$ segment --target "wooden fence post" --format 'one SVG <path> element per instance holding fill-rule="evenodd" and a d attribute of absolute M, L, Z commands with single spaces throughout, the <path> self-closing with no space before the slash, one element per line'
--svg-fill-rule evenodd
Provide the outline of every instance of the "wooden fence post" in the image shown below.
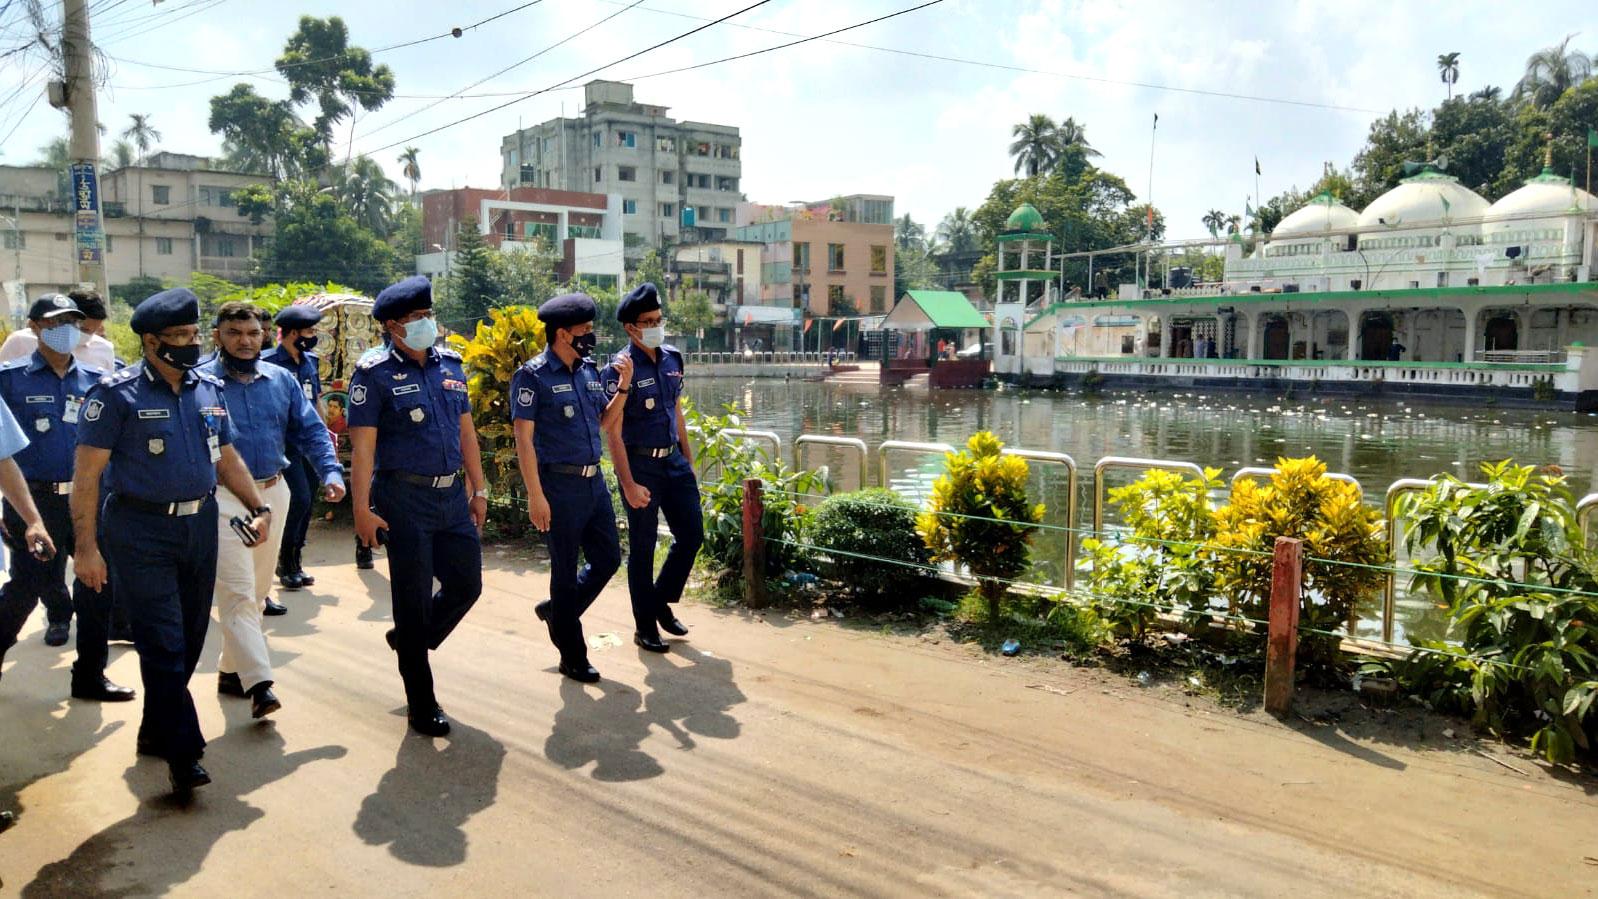
<path fill-rule="evenodd" d="M 1265 708 L 1278 717 L 1286 716 L 1291 710 L 1294 688 L 1297 631 L 1302 589 L 1302 543 L 1300 539 L 1283 536 L 1275 540 L 1268 619 L 1268 640 L 1265 682 Z"/>
<path fill-rule="evenodd" d="M 766 607 L 767 599 L 765 579 L 766 559 L 766 546 L 763 524 L 764 509 L 761 480 L 756 477 L 744 480 L 743 505 L 743 574 L 745 601 L 749 607 L 758 609 Z"/>

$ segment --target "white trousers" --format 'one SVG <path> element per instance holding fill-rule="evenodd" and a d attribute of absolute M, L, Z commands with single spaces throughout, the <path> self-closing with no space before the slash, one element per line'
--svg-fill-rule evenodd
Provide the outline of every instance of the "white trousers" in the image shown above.
<path fill-rule="evenodd" d="M 218 556 L 214 602 L 223 635 L 219 672 L 238 674 L 246 691 L 273 677 L 262 621 L 265 600 L 269 594 L 281 543 L 290 495 L 286 480 L 280 477 L 272 486 L 260 489 L 263 499 L 273 510 L 269 538 L 253 548 L 245 547 L 229 523 L 234 516 L 249 518 L 245 504 L 226 488 L 219 485 L 216 494 L 218 510 Z"/>

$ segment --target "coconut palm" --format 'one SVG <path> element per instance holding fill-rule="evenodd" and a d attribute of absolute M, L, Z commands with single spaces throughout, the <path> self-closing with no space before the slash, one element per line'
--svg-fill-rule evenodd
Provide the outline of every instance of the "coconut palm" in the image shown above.
<path fill-rule="evenodd" d="M 152 126 L 150 114 L 136 114 L 130 114 L 131 125 L 121 132 L 121 137 L 131 141 L 138 150 L 141 162 L 148 160 L 148 152 L 154 144 L 162 139 L 161 133 Z"/>
<path fill-rule="evenodd" d="M 336 167 L 334 175 L 333 193 L 355 221 L 380 236 L 386 236 L 390 228 L 395 183 L 387 177 L 381 166 L 369 157 L 363 155 Z"/>
<path fill-rule="evenodd" d="M 1228 222 L 1228 216 L 1223 211 L 1216 209 L 1211 209 L 1202 218 L 1202 222 L 1209 231 L 1213 237 L 1217 236 L 1222 228 L 1227 226 Z"/>
<path fill-rule="evenodd" d="M 1459 74 L 1459 58 L 1461 54 L 1457 51 L 1441 54 L 1437 58 L 1436 64 L 1439 71 L 1441 81 L 1446 85 L 1447 91 L 1446 99 L 1451 99 L 1452 86 L 1457 82 Z"/>
<path fill-rule="evenodd" d="M 413 203 L 416 196 L 417 188 L 421 175 L 418 159 L 419 149 L 408 145 L 404 151 L 396 160 L 402 164 L 402 175 L 411 185 L 411 192 Z"/>
<path fill-rule="evenodd" d="M 1013 140 L 1008 151 L 1015 159 L 1015 171 L 1018 175 L 1024 168 L 1028 177 L 1033 177 L 1052 168 L 1059 155 L 1060 146 L 1056 123 L 1048 116 L 1043 114 L 1034 114 L 1025 122 L 1012 127 Z"/>
<path fill-rule="evenodd" d="M 895 238 L 896 246 L 902 250 L 914 247 L 924 247 L 925 239 L 925 227 L 914 221 L 907 212 L 895 220 Z"/>
<path fill-rule="evenodd" d="M 1055 132 L 1058 146 L 1061 150 L 1074 146 L 1081 148 L 1086 157 L 1099 157 L 1103 155 L 1089 144 L 1085 136 L 1085 126 L 1075 121 L 1073 117 L 1066 117 L 1057 127 Z"/>
<path fill-rule="evenodd" d="M 975 223 L 968 208 L 961 206 L 947 214 L 939 225 L 936 232 L 937 238 L 943 242 L 948 253 L 959 255 L 973 252 L 978 250 Z"/>
<path fill-rule="evenodd" d="M 116 140 L 112 147 L 111 156 L 107 161 L 108 167 L 118 169 L 125 168 L 133 164 L 135 158 L 133 146 L 127 140 Z"/>
<path fill-rule="evenodd" d="M 1593 74 L 1593 60 L 1579 50 L 1570 50 L 1569 45 L 1575 34 L 1570 34 L 1557 45 L 1535 52 L 1527 59 L 1524 75 L 1518 83 L 1512 96 L 1517 100 L 1529 102 L 1535 107 L 1544 108 L 1550 105 L 1568 89 L 1581 83 Z"/>
<path fill-rule="evenodd" d="M 1233 214 L 1226 217 L 1226 227 L 1229 234 L 1235 234 L 1239 233 L 1242 223 L 1242 216 L 1237 214 Z"/>

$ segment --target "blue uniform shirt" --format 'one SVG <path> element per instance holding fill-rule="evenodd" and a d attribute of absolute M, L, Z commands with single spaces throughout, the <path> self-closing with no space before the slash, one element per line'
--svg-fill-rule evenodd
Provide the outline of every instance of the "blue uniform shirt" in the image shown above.
<path fill-rule="evenodd" d="M 40 353 L 36 351 L 29 357 L 0 364 L 0 398 L 30 438 L 27 448 L 17 453 L 15 459 L 27 480 L 61 482 L 72 480 L 78 424 L 86 395 L 105 373 L 78 363 L 69 356 L 69 369 L 59 378 Z"/>
<path fill-rule="evenodd" d="M 312 461 L 326 484 L 342 484 L 341 469 L 326 428 L 303 393 L 293 374 L 274 365 L 259 365 L 256 376 L 247 382 L 229 375 L 221 358 L 216 358 L 200 368 L 222 382 L 224 398 L 234 432 L 235 446 L 255 479 L 265 480 L 279 473 L 289 464 L 285 454 L 286 447 L 292 447 Z"/>
<path fill-rule="evenodd" d="M 656 349 L 656 360 L 649 359 L 647 352 L 633 343 L 616 356 L 631 355 L 634 365 L 630 391 L 623 408 L 622 431 L 623 444 L 630 447 L 661 448 L 678 444 L 676 406 L 683 389 L 684 366 L 681 352 L 667 344 Z M 604 369 L 603 375 L 607 395 L 613 395 L 619 386 L 619 376 L 613 363 Z"/>
<path fill-rule="evenodd" d="M 288 370 L 293 374 L 303 394 L 313 405 L 318 402 L 322 391 L 319 372 L 319 358 L 314 352 L 301 352 L 301 359 L 297 364 L 286 347 L 280 344 L 260 356 L 261 361 L 269 362 Z"/>
<path fill-rule="evenodd" d="M 234 438 L 222 392 L 223 386 L 213 375 L 194 369 L 184 373 L 178 394 L 146 362 L 142 361 L 104 377 L 89 391 L 78 428 L 78 444 L 111 450 L 107 481 L 111 491 L 156 503 L 187 501 L 207 496 L 216 486 L 215 464 L 221 446 L 231 444 Z"/>
<path fill-rule="evenodd" d="M 424 476 L 442 476 L 459 471 L 463 463 L 459 417 L 470 412 L 470 403 L 460 355 L 448 349 L 430 348 L 420 366 L 396 347 L 383 354 L 364 354 L 350 382 L 347 427 L 376 427 L 375 467 L 377 471 L 397 470 Z"/>
<path fill-rule="evenodd" d="M 28 445 L 28 439 L 9 410 L 4 404 L 0 404 L 0 460 L 13 457 Z"/>
<path fill-rule="evenodd" d="M 511 380 L 511 421 L 528 420 L 534 423 L 534 447 L 540 464 L 590 465 L 598 462 L 601 455 L 600 415 L 607 401 L 597 364 L 592 360 L 577 360 L 575 368 L 570 368 L 548 349 L 520 367 Z"/>

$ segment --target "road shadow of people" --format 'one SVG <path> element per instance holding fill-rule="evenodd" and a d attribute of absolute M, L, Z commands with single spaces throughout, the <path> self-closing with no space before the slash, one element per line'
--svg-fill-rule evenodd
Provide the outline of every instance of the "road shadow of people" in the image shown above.
<path fill-rule="evenodd" d="M 695 736 L 717 739 L 734 739 L 740 735 L 741 725 L 730 713 L 731 708 L 745 701 L 745 697 L 734 681 L 731 661 L 699 650 L 684 641 L 673 641 L 669 654 L 640 653 L 648 672 L 644 683 L 649 689 L 645 698 L 646 718 L 672 735 L 682 749 L 693 749 Z"/>
<path fill-rule="evenodd" d="M 551 732 L 545 743 L 545 758 L 568 770 L 578 770 L 593 762 L 592 778 L 599 781 L 619 782 L 648 779 L 665 773 L 661 765 L 640 747 L 650 729 L 650 718 L 642 711 L 642 698 L 638 691 L 626 685 L 606 680 L 588 687 L 570 679 L 562 678 L 560 689 L 563 706 L 555 715 Z"/>
<path fill-rule="evenodd" d="M 458 865 L 467 859 L 468 841 L 462 826 L 474 815 L 495 803 L 498 781 L 506 752 L 503 745 L 484 732 L 452 720 L 450 736 L 434 740 L 407 731 L 399 747 L 394 767 L 383 775 L 375 792 L 364 799 L 353 827 L 356 834 L 371 846 L 387 845 L 391 855 L 403 862 L 420 866 L 443 867 Z"/>
<path fill-rule="evenodd" d="M 283 737 L 272 727 L 230 731 L 207 745 L 206 762 L 215 780 L 184 804 L 166 792 L 166 766 L 156 759 L 138 759 L 123 776 L 134 793 L 147 796 L 134 814 L 86 839 L 65 858 L 45 865 L 23 890 L 22 897 L 164 895 L 183 884 L 200 871 L 211 849 L 227 834 L 246 829 L 265 814 L 241 798 L 290 775 L 308 762 L 341 758 L 348 752 L 344 746 L 327 745 L 285 754 Z"/>
<path fill-rule="evenodd" d="M 101 706 L 98 702 L 65 700 L 67 684 L 65 672 L 52 670 L 46 673 L 61 690 L 61 699 L 48 700 L 28 695 L 0 696 L 0 721 L 4 721 L 5 763 L 0 772 L 0 810 L 13 811 L 19 825 L 25 821 L 25 808 L 20 805 L 21 794 L 32 784 L 68 770 L 76 759 L 122 727 L 125 722 L 118 720 L 104 722 Z M 22 679 L 14 672 L 7 685 L 19 687 Z M 64 703 L 66 710 L 59 715 L 55 713 Z"/>

